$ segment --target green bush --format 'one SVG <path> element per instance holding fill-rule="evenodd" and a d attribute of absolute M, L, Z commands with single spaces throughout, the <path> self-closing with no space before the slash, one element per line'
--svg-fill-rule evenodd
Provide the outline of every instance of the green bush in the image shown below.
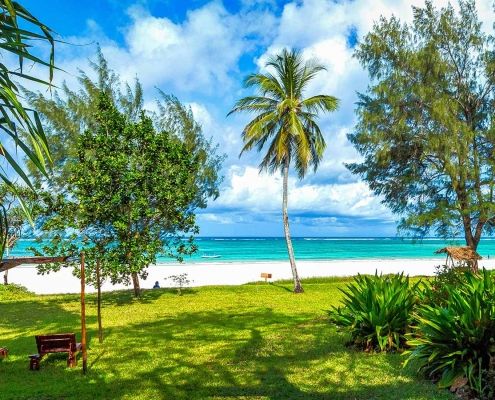
<path fill-rule="evenodd" d="M 342 292 L 344 296 L 343 301 L 343 306 L 332 309 L 329 314 L 332 321 L 349 331 L 351 335 L 351 344 L 368 351 L 377 350 L 383 351 L 398 350 L 402 349 L 405 342 L 405 335 L 408 330 L 413 308 L 417 302 L 417 291 L 419 282 L 410 286 L 409 277 L 400 274 L 388 276 L 375 275 L 369 276 L 358 275 Z"/>
<path fill-rule="evenodd" d="M 467 385 L 481 398 L 492 399 L 494 394 L 495 348 L 495 288 L 494 279 L 488 271 L 483 270 L 480 276 L 466 271 L 464 279 L 454 284 L 447 284 L 444 288 L 447 298 L 444 305 L 424 304 L 418 307 L 414 315 L 414 325 L 413 330 L 408 337 L 407 344 L 412 347 L 408 352 L 408 362 L 414 360 L 419 363 L 419 369 L 429 377 L 438 381 L 439 385 L 443 387 L 457 387 Z"/>
<path fill-rule="evenodd" d="M 470 271 L 469 267 L 454 267 L 446 265 L 440 265 L 435 268 L 435 274 L 434 278 L 426 283 L 425 284 L 430 286 L 426 290 L 422 291 L 422 298 L 420 302 L 437 306 L 441 306 L 445 305 L 449 297 L 448 287 L 460 285 L 465 279 L 465 273 Z"/>
<path fill-rule="evenodd" d="M 29 297 L 33 296 L 33 293 L 23 286 L 16 284 L 10 284 L 6 285 L 0 284 L 0 301 L 4 301 L 20 299 Z"/>

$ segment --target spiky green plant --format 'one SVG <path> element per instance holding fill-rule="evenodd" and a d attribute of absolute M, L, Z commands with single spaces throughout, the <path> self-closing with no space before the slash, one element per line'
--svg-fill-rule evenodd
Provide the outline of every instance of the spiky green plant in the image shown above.
<path fill-rule="evenodd" d="M 283 222 L 289 257 L 294 283 L 294 293 L 303 292 L 297 271 L 292 243 L 290 236 L 289 221 L 287 209 L 289 167 L 293 164 L 300 178 L 304 177 L 311 166 L 316 171 L 326 146 L 325 140 L 317 122 L 320 113 L 335 111 L 338 106 L 338 98 L 326 95 L 318 95 L 307 98 L 302 97 L 309 84 L 325 67 L 313 60 L 305 61 L 300 51 L 284 49 L 280 54 L 270 57 L 266 64 L 267 72 L 248 75 L 244 82 L 246 87 L 254 87 L 259 94 L 239 99 L 229 114 L 240 112 L 247 112 L 255 115 L 254 119 L 247 124 L 242 133 L 244 144 L 241 154 L 254 148 L 260 151 L 267 145 L 268 149 L 260 165 L 260 170 L 268 170 L 271 174 L 281 169 L 283 177 Z"/>
<path fill-rule="evenodd" d="M 355 277 L 353 282 L 341 291 L 344 297 L 342 301 L 343 305 L 332 309 L 329 313 L 331 320 L 348 331 L 352 337 L 350 343 L 367 351 L 379 350 L 384 351 L 399 350 L 403 349 L 405 342 L 405 335 L 408 331 L 413 309 L 417 303 L 417 292 L 420 281 L 411 286 L 408 276 L 401 274 L 386 276 L 376 274 L 372 276 L 360 275 Z"/>

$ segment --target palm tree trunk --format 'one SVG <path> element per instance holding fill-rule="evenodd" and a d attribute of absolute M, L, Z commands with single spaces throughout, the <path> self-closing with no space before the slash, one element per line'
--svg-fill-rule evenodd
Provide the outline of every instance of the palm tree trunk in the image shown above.
<path fill-rule="evenodd" d="M 286 158 L 283 169 L 283 204 L 282 208 L 283 214 L 283 220 L 284 230 L 287 247 L 292 273 L 294 284 L 294 293 L 302 293 L 303 291 L 300 280 L 298 274 L 295 261 L 294 252 L 290 235 L 288 212 L 287 208 L 288 198 L 288 185 L 289 163 L 289 158 Z"/>

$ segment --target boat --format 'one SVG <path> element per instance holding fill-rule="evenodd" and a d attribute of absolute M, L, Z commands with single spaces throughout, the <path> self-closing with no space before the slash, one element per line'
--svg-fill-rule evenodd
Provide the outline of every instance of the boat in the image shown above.
<path fill-rule="evenodd" d="M 220 258 L 221 256 L 221 255 L 205 253 L 206 254 L 201 255 L 201 258 L 205 258 L 210 259 Z"/>

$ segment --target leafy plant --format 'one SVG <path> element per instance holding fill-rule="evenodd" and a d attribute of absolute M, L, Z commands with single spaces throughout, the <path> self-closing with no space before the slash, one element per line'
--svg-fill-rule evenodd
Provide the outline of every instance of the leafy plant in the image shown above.
<path fill-rule="evenodd" d="M 493 398 L 495 387 L 493 380 L 493 375 L 495 371 L 495 285 L 493 277 L 488 271 L 483 270 L 480 276 L 466 271 L 463 281 L 453 284 L 446 284 L 445 289 L 447 296 L 445 304 L 441 307 L 434 304 L 424 304 L 419 306 L 414 316 L 415 324 L 413 332 L 409 335 L 407 344 L 413 348 L 407 352 L 408 356 L 407 362 L 414 360 L 420 363 L 419 369 L 429 377 L 437 380 L 441 387 L 456 387 L 467 385 L 483 399 Z"/>
<path fill-rule="evenodd" d="M 449 287 L 453 285 L 455 286 L 461 284 L 465 278 L 465 272 L 469 271 L 469 267 L 453 267 L 446 265 L 440 265 L 435 267 L 435 275 L 433 279 L 429 281 L 429 287 L 422 292 L 422 303 L 424 303 L 438 306 L 443 305 L 448 301 L 449 293 Z"/>
<path fill-rule="evenodd" d="M 9 141 L 28 158 L 38 172 L 47 176 L 46 160 L 51 161 L 48 143 L 37 113 L 23 105 L 19 95 L 19 85 L 14 80 L 29 81 L 46 85 L 50 85 L 53 77 L 54 67 L 54 41 L 51 30 L 35 17 L 18 2 L 7 0 L 0 0 L 0 42 L 2 61 L 0 65 L 0 128 L 2 135 L 0 142 L 0 155 L 15 172 L 30 188 L 34 190 L 30 180 L 19 163 L 16 155 L 9 147 Z M 0 202 L 0 258 L 2 258 L 4 251 L 8 245 L 7 240 L 9 228 L 9 222 L 4 204 Z M 31 217 L 29 212 L 11 180 L 11 176 L 2 168 L 0 172 L 0 178 L 18 197 L 20 207 L 30 222 Z M 32 65 L 37 65 L 47 67 L 49 72 L 49 82 L 40 79 L 26 71 L 24 66 L 27 60 Z M 38 47 L 33 44 L 43 42 L 50 45 L 50 53 L 48 62 L 32 54 L 32 49 Z M 15 57 L 17 66 L 9 69 L 5 61 L 7 55 Z M 22 130 L 24 137 L 19 134 Z"/>
<path fill-rule="evenodd" d="M 182 290 L 184 286 L 188 286 L 192 281 L 188 279 L 188 274 L 186 273 L 176 275 L 172 275 L 164 279 L 168 279 L 173 281 L 177 290 L 178 296 L 182 295 Z"/>
<path fill-rule="evenodd" d="M 343 306 L 333 308 L 329 313 L 332 321 L 351 332 L 351 343 L 367 351 L 377 350 L 384 351 L 399 350 L 403 348 L 413 309 L 417 302 L 418 283 L 411 285 L 409 281 L 409 277 L 402 274 L 383 276 L 376 274 L 372 276 L 358 275 L 342 292 L 344 296 Z"/>

